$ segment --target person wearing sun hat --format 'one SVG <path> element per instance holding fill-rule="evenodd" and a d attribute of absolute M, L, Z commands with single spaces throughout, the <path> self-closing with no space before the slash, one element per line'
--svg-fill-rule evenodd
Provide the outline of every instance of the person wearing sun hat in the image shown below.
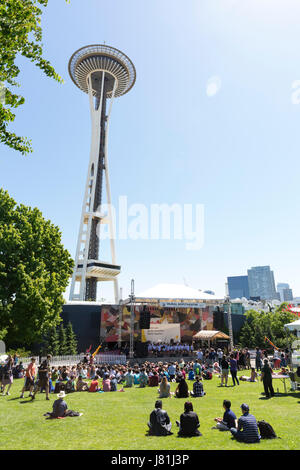
<path fill-rule="evenodd" d="M 260 442 L 260 436 L 258 427 L 256 419 L 253 415 L 249 414 L 249 408 L 248 404 L 244 403 L 241 405 L 242 415 L 238 421 L 238 428 L 231 428 L 230 431 L 234 438 L 241 442 L 250 443 Z"/>
<path fill-rule="evenodd" d="M 64 400 L 66 396 L 65 392 L 63 391 L 62 391 L 58 394 L 57 395 L 58 399 L 54 401 L 53 405 L 53 409 L 52 413 L 46 413 L 45 416 L 49 416 L 49 418 L 63 418 L 69 416 L 71 417 L 76 416 L 80 416 L 83 414 L 81 413 L 75 412 L 71 410 L 69 410 L 67 404 Z"/>

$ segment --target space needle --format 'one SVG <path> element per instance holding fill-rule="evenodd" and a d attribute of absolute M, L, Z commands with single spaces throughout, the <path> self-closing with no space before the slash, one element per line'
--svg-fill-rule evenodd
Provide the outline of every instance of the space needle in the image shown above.
<path fill-rule="evenodd" d="M 105 45 L 90 45 L 77 50 L 72 56 L 69 62 L 69 73 L 75 85 L 89 96 L 92 129 L 90 155 L 78 236 L 74 269 L 71 282 L 70 301 L 96 301 L 97 295 L 97 286 L 99 282 L 110 281 L 114 282 L 114 292 L 115 302 L 119 303 L 118 275 L 121 270 L 121 266 L 117 264 L 115 249 L 115 230 L 111 204 L 111 194 L 108 161 L 108 135 L 111 110 L 114 99 L 127 93 L 134 85 L 136 78 L 135 67 L 129 58 L 119 50 L 104 44 Z M 108 224 L 110 243 L 110 255 L 111 261 L 104 261 L 100 250 L 101 234 L 101 224 Z M 101 210 L 103 204 L 102 197 L 104 184 L 106 189 L 106 197 L 107 203 L 105 212 Z"/>

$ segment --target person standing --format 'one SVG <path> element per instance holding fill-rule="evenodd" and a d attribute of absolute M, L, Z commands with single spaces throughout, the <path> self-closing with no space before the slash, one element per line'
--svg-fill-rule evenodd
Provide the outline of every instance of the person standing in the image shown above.
<path fill-rule="evenodd" d="M 13 367 L 14 361 L 12 357 L 10 356 L 9 355 L 6 363 L 2 369 L 2 383 L 3 391 L 2 395 L 10 395 L 9 391 L 13 382 Z M 5 389 L 7 385 L 8 387 L 6 392 L 5 394 Z"/>
<path fill-rule="evenodd" d="M 225 387 L 227 387 L 229 370 L 229 364 L 228 360 L 224 355 L 221 362 L 221 386 L 223 386 L 223 383 L 225 379 Z"/>
<path fill-rule="evenodd" d="M 221 364 L 223 356 L 223 352 L 221 348 L 218 348 L 217 353 L 219 366 L 221 366 Z"/>
<path fill-rule="evenodd" d="M 38 381 L 37 386 L 31 397 L 33 401 L 35 398 L 36 393 L 40 390 L 41 390 L 45 389 L 46 395 L 46 400 L 49 400 L 49 369 L 47 360 L 44 360 L 42 364 L 40 366 L 38 370 Z"/>
<path fill-rule="evenodd" d="M 26 389 L 29 389 L 30 395 L 29 393 L 29 397 L 33 397 L 34 382 L 36 374 L 36 360 L 35 358 L 31 358 L 31 362 L 30 363 L 26 369 L 25 376 L 25 383 L 23 388 L 21 394 L 20 398 L 24 398 L 24 393 Z"/>
<path fill-rule="evenodd" d="M 248 369 L 248 371 L 251 367 L 251 358 L 250 353 L 247 347 L 245 350 L 245 359 L 246 369 Z"/>
<path fill-rule="evenodd" d="M 197 353 L 197 358 L 200 364 L 202 364 L 203 360 L 203 352 L 200 348 Z"/>
<path fill-rule="evenodd" d="M 263 382 L 266 398 L 274 397 L 274 391 L 272 383 L 272 370 L 268 363 L 268 359 L 264 359 L 264 364 L 261 370 L 261 381 Z"/>
<path fill-rule="evenodd" d="M 230 357 L 230 371 L 232 378 L 234 387 L 237 382 L 237 385 L 239 385 L 239 381 L 237 375 L 238 366 L 237 363 L 237 359 L 235 359 L 233 354 L 231 354 Z"/>
<path fill-rule="evenodd" d="M 262 355 L 260 350 L 257 346 L 256 349 L 256 359 L 255 357 L 256 369 L 257 371 L 261 370 L 262 364 L 261 355 Z"/>

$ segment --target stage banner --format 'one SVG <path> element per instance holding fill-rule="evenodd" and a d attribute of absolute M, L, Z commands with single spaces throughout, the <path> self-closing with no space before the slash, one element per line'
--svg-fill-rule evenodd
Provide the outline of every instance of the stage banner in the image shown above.
<path fill-rule="evenodd" d="M 143 330 L 143 339 L 150 342 L 157 343 L 161 342 L 168 343 L 172 340 L 175 342 L 181 341 L 180 328 L 180 324 L 157 323 L 149 325 L 151 329 Z"/>
<path fill-rule="evenodd" d="M 209 330 L 213 330 L 213 316 L 214 306 L 208 306 L 201 308 L 164 307 L 155 305 L 148 306 L 150 312 L 151 324 L 172 326 L 179 325 L 180 329 L 179 339 L 176 341 L 191 342 L 194 335 L 200 330 L 204 329 Z M 118 305 L 103 305 L 101 309 L 101 340 L 107 342 L 116 342 L 119 340 L 120 328 L 121 325 L 121 340 L 124 342 L 130 342 L 130 313 L 131 309 L 130 305 L 116 306 Z M 145 342 L 145 338 L 143 338 L 143 334 L 139 327 L 140 313 L 144 307 L 142 306 L 134 306 L 134 341 L 140 341 Z M 120 320 L 120 313 L 121 315 L 121 323 Z"/>

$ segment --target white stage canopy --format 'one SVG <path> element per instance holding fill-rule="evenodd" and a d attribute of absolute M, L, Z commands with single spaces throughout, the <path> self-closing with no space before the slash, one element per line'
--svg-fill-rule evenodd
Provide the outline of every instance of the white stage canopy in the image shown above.
<path fill-rule="evenodd" d="M 147 290 L 142 292 L 135 296 L 135 303 L 149 303 L 153 302 L 158 303 L 165 307 L 170 306 L 193 307 L 201 307 L 208 302 L 209 303 L 213 303 L 224 302 L 224 299 L 219 298 L 216 296 L 184 285 L 176 284 L 159 284 Z"/>
<path fill-rule="evenodd" d="M 291 331 L 297 330 L 297 335 L 300 336 L 300 319 L 296 321 L 291 323 L 287 324 L 284 325 L 285 328 Z"/>

